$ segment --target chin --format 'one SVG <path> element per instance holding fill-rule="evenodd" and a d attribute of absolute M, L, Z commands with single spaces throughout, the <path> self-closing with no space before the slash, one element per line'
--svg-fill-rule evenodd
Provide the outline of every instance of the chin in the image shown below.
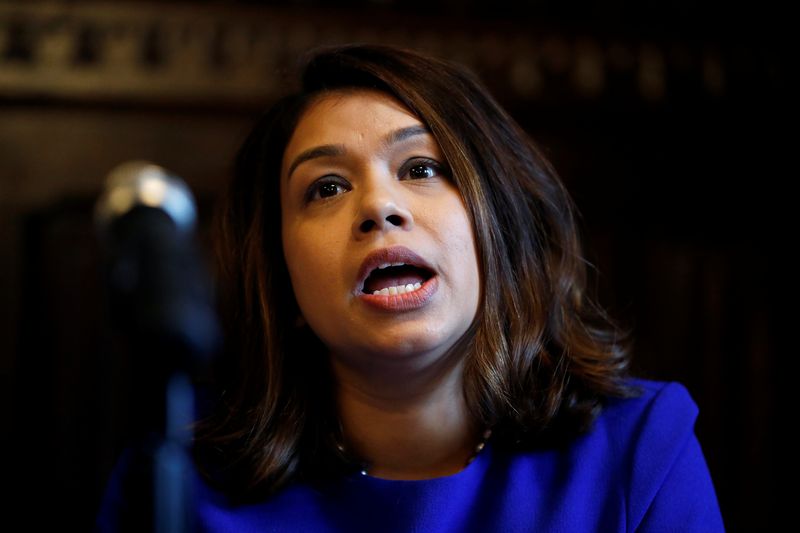
<path fill-rule="evenodd" d="M 389 334 L 364 345 L 358 351 L 367 355 L 372 359 L 376 358 L 389 360 L 412 359 L 420 357 L 428 360 L 432 358 L 437 359 L 447 353 L 460 336 L 434 335 L 421 335 L 418 329 L 410 334 Z"/>

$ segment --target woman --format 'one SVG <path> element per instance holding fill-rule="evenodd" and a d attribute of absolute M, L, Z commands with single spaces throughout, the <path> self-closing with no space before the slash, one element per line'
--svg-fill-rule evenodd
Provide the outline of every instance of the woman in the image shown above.
<path fill-rule="evenodd" d="M 457 66 L 407 51 L 377 46 L 350 46 L 318 51 L 306 65 L 300 90 L 278 102 L 259 122 L 238 154 L 235 176 L 219 218 L 220 279 L 229 341 L 220 373 L 224 384 L 220 409 L 201 426 L 196 452 L 204 478 L 196 484 L 198 521 L 206 530 L 343 531 L 589 531 L 648 530 L 715 531 L 723 529 L 711 479 L 692 427 L 698 410 L 682 385 L 631 379 L 627 374 L 628 356 L 621 336 L 585 293 L 585 273 L 570 198 L 547 160 L 471 75 Z"/>

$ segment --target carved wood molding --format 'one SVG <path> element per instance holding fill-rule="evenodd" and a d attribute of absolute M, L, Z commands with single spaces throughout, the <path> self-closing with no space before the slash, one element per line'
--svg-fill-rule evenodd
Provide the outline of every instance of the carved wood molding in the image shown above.
<path fill-rule="evenodd" d="M 538 28 L 478 23 L 469 28 L 442 21 L 395 19 L 361 13 L 307 11 L 237 6 L 223 8 L 204 5 L 92 2 L 69 3 L 21 2 L 0 3 L 0 96 L 5 99 L 36 98 L 70 100 L 259 105 L 282 92 L 281 72 L 294 63 L 303 51 L 316 45 L 352 42 L 373 42 L 409 46 L 464 63 L 480 73 L 493 89 L 516 101 L 592 100 L 618 94 L 639 101 L 659 103 L 678 85 L 682 94 L 703 98 L 724 96 L 728 82 L 726 63 L 719 46 L 633 41 L 615 41 L 584 35 L 566 35 Z"/>

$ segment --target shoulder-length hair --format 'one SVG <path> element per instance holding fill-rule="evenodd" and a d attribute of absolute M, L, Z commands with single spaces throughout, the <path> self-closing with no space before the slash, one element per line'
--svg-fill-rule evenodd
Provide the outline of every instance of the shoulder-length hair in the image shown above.
<path fill-rule="evenodd" d="M 344 472 L 354 464 L 336 445 L 338 424 L 326 351 L 312 331 L 297 324 L 298 310 L 282 252 L 279 180 L 283 152 L 302 113 L 314 99 L 327 92 L 357 89 L 381 90 L 403 103 L 429 128 L 439 145 L 470 216 L 478 252 L 483 291 L 476 320 L 459 345 L 465 352 L 464 395 L 475 427 L 491 427 L 496 448 L 555 446 L 588 429 L 607 397 L 633 394 L 624 384 L 629 361 L 624 338 L 586 293 L 586 264 L 582 256 L 572 201 L 556 173 L 544 155 L 471 73 L 459 66 L 410 51 L 380 46 L 354 45 L 316 51 L 305 64 L 300 90 L 280 100 L 258 121 L 237 155 L 233 179 L 218 213 L 217 238 L 220 289 L 227 342 L 222 367 L 223 392 L 218 413 L 201 425 L 197 448 L 202 459 L 215 465 L 216 478 L 240 494 L 273 492 L 294 479 L 314 479 Z"/>

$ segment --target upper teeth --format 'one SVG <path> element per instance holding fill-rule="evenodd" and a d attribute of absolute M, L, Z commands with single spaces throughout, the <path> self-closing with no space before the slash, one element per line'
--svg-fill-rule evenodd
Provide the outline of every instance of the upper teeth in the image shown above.
<path fill-rule="evenodd" d="M 387 268 L 391 266 L 403 266 L 406 264 L 402 262 L 397 262 L 395 263 L 384 263 L 378 266 L 377 268 L 379 269 L 383 269 Z"/>

